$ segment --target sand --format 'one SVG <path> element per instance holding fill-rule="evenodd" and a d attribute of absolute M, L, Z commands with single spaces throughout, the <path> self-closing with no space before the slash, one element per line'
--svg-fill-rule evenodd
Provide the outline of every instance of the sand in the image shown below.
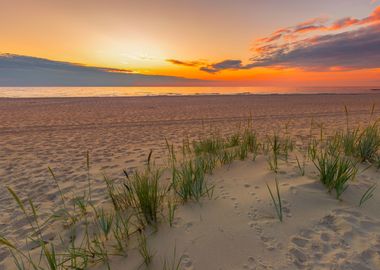
<path fill-rule="evenodd" d="M 35 202 L 42 217 L 46 217 L 60 205 L 59 193 L 52 180 L 47 167 L 53 168 L 65 192 L 72 190 L 78 191 L 86 189 L 86 151 L 90 152 L 93 183 L 93 201 L 98 206 L 108 202 L 102 174 L 115 178 L 123 178 L 123 168 L 132 170 L 143 165 L 151 148 L 157 164 L 165 164 L 165 138 L 178 145 L 185 137 L 196 139 L 217 130 L 223 134 L 230 134 L 246 123 L 247 119 L 252 116 L 255 130 L 262 136 L 287 127 L 298 146 L 307 140 L 310 132 L 310 122 L 322 124 L 327 133 L 337 129 L 344 129 L 346 124 L 344 105 L 349 107 L 349 125 L 363 125 L 368 122 L 370 109 L 373 103 L 380 105 L 380 95 L 374 94 L 357 95 L 296 95 L 228 96 L 89 98 L 14 99 L 0 99 L 0 233 L 23 245 L 25 234 L 29 232 L 27 221 L 21 214 L 5 188 L 10 185 L 22 198 L 29 197 Z M 183 255 L 182 269 L 380 269 L 380 212 L 376 210 L 380 202 L 380 191 L 376 189 L 374 197 L 362 207 L 357 206 L 362 193 L 371 185 L 377 182 L 378 173 L 374 167 L 366 170 L 367 164 L 360 164 L 360 173 L 344 194 L 342 201 L 337 201 L 319 182 L 315 168 L 311 163 L 307 165 L 305 177 L 300 175 L 293 152 L 288 162 L 281 161 L 278 178 L 285 208 L 284 222 L 278 222 L 266 186 L 266 182 L 273 186 L 274 173 L 269 170 L 265 157 L 260 155 L 256 161 L 236 161 L 229 166 L 218 168 L 207 179 L 215 185 L 214 197 L 202 199 L 201 203 L 189 203 L 178 207 L 173 228 L 164 223 L 148 237 L 148 245 L 155 255 L 150 269 L 162 269 L 163 258 L 171 258 L 175 246 L 178 257 Z M 112 269 L 137 269 L 142 261 L 136 249 L 131 248 L 127 258 L 117 257 L 111 259 Z M 15 269 L 6 250 L 0 248 L 0 269 Z M 46 228 L 47 241 L 57 241 L 58 224 Z M 104 265 L 96 265 L 92 269 L 105 269 Z M 378 108 L 374 116 L 380 116 Z"/>

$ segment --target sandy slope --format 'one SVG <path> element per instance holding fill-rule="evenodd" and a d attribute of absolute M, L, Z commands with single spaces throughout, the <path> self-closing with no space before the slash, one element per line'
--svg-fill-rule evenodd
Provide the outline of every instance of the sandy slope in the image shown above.
<path fill-rule="evenodd" d="M 345 127 L 343 104 L 349 107 L 351 124 L 366 123 L 371 104 L 380 102 L 380 95 L 315 95 L 309 96 L 279 96 L 183 97 L 43 99 L 0 100 L 0 185 L 0 233 L 20 242 L 28 231 L 27 220 L 20 215 L 5 188 L 11 185 L 24 199 L 27 195 L 34 200 L 43 216 L 47 216 L 60 204 L 58 192 L 47 170 L 47 166 L 54 168 L 65 191 L 84 189 L 86 184 L 85 157 L 86 149 L 91 152 L 94 183 L 94 201 L 99 205 L 106 201 L 102 173 L 115 177 L 122 177 L 122 169 L 141 166 L 149 149 L 154 149 L 155 157 L 160 158 L 164 152 L 164 137 L 177 144 L 185 136 L 196 138 L 216 129 L 227 134 L 235 130 L 252 114 L 255 129 L 262 135 L 289 124 L 289 130 L 299 145 L 309 134 L 311 118 L 323 124 L 327 131 Z M 361 173 L 343 196 L 343 202 L 338 201 L 326 191 L 318 181 L 313 166 L 309 165 L 305 176 L 300 176 L 293 156 L 288 162 L 280 165 L 281 172 L 278 177 L 286 211 L 284 222 L 280 223 L 276 218 L 265 183 L 273 184 L 274 175 L 268 169 L 265 158 L 261 156 L 257 161 L 234 162 L 231 166 L 217 169 L 209 180 L 216 185 L 213 199 L 202 201 L 201 205 L 193 203 L 178 207 L 174 229 L 163 223 L 158 233 L 150 235 L 148 245 L 156 253 L 152 269 L 161 269 L 163 257 L 170 258 L 176 245 L 178 257 L 184 254 L 183 269 L 380 269 L 380 214 L 376 209 L 380 198 L 378 189 L 374 198 L 361 208 L 357 207 L 358 200 L 368 186 L 377 181 L 378 173 L 372 168 Z M 113 269 L 135 269 L 142 262 L 135 249 L 131 251 L 127 259 L 115 258 L 112 262 Z M 56 227 L 46 229 L 50 238 L 54 240 Z M 14 269 L 7 259 L 0 269 Z M 0 260 L 5 260 L 7 253 L 0 249 Z"/>
<path fill-rule="evenodd" d="M 194 203 L 181 206 L 178 210 L 174 228 L 162 225 L 157 233 L 152 234 L 149 240 L 149 247 L 156 257 L 151 269 L 162 269 L 163 258 L 171 258 L 176 247 L 177 259 L 183 254 L 183 269 L 380 269 L 380 215 L 376 208 L 380 201 L 380 195 L 378 190 L 374 198 L 361 208 L 357 206 L 361 196 L 368 186 L 376 182 L 378 173 L 373 169 L 367 170 L 359 175 L 356 183 L 352 184 L 341 201 L 337 201 L 318 181 L 315 170 L 312 166 L 306 168 L 306 176 L 300 176 L 298 168 L 294 160 L 281 163 L 278 178 L 284 205 L 285 218 L 282 224 L 277 218 L 265 182 L 274 187 L 274 174 L 268 170 L 266 159 L 260 156 L 257 161 L 236 161 L 232 165 L 217 169 L 210 179 L 215 185 L 215 193 L 212 200 L 203 200 L 201 204 Z M 136 269 L 141 263 L 141 259 L 132 253 L 128 258 L 114 261 L 111 269 Z"/>

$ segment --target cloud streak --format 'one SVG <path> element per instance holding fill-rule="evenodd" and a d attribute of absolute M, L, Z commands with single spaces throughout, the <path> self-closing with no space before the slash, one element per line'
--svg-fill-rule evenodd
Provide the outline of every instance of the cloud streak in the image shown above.
<path fill-rule="evenodd" d="M 178 65 L 190 67 L 196 67 L 200 66 L 205 65 L 205 62 L 199 61 L 183 61 L 175 59 L 166 59 L 166 62 L 168 62 L 175 65 Z"/>
<path fill-rule="evenodd" d="M 261 67 L 269 67 L 284 68 L 295 67 L 307 70 L 316 70 L 320 71 L 333 70 L 346 70 L 372 68 L 380 68 L 380 7 L 377 7 L 369 16 L 362 19 L 357 19 L 348 17 L 337 20 L 330 24 L 326 24 L 328 18 L 314 18 L 291 27 L 283 28 L 277 30 L 267 37 L 259 38 L 252 49 L 253 55 L 246 64 L 237 59 L 228 59 L 201 67 L 200 70 L 210 73 L 216 73 L 225 70 L 240 70 Z M 317 32 L 321 32 L 323 34 L 310 35 Z M 343 33 L 342 30 L 348 30 Z M 355 27 L 351 29 L 347 28 Z"/>
<path fill-rule="evenodd" d="M 204 81 L 171 76 L 147 75 L 133 73 L 131 70 L 123 69 L 118 69 L 86 66 L 74 63 L 56 61 L 40 58 L 10 54 L 0 54 L 0 86 L 163 86 L 192 85 L 198 85 L 206 82 Z"/>

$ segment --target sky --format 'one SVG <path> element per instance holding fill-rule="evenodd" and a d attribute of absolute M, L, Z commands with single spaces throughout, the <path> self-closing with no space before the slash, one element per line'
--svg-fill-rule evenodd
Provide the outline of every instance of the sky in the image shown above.
<path fill-rule="evenodd" d="M 263 0 L 141 0 L 137 1 L 125 0 L 53 0 L 0 0 L 0 82 L 16 82 L 20 75 L 42 81 L 46 70 L 46 77 L 56 77 L 58 81 L 50 81 L 49 84 L 59 83 L 59 78 L 70 79 L 69 74 L 78 74 L 72 83 L 85 73 L 89 82 L 101 73 L 105 82 L 111 84 L 115 77 L 128 81 L 134 76 L 135 80 L 149 80 L 149 84 L 162 85 L 172 81 L 176 85 L 194 85 L 200 81 L 241 86 L 249 85 L 256 86 L 268 85 L 279 86 L 321 86 L 380 85 L 380 1 L 372 0 Z M 19 83 L 23 85 L 30 83 L 33 79 Z"/>

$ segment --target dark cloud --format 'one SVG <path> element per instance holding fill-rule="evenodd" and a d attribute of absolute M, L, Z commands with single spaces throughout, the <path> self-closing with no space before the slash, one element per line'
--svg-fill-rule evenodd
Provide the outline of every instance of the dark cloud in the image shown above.
<path fill-rule="evenodd" d="M 234 70 L 240 69 L 244 69 L 244 67 L 241 60 L 224 60 L 224 61 L 210 65 L 203 67 L 200 68 L 200 70 L 211 73 L 215 73 L 221 70 L 230 69 L 236 69 Z"/>
<path fill-rule="evenodd" d="M 249 69 L 257 67 L 296 67 L 308 70 L 346 70 L 372 68 L 380 68 L 380 7 L 378 7 L 367 17 L 360 20 L 348 17 L 335 21 L 332 25 L 328 26 L 323 25 L 324 20 L 317 18 L 301 23 L 294 27 L 280 29 L 268 37 L 260 39 L 258 45 L 253 48 L 254 55 L 247 64 L 243 64 L 241 60 L 226 60 L 213 64 L 201 67 L 201 70 L 211 73 L 215 73 L 227 69 Z M 296 33 L 301 35 L 318 30 L 323 30 L 325 34 L 312 36 L 308 35 L 304 38 L 295 38 Z M 338 33 L 333 31 L 342 29 L 353 25 L 357 26 L 349 31 Z M 286 42 L 278 41 L 285 36 L 294 36 Z"/>
<path fill-rule="evenodd" d="M 75 63 L 64 62 L 60 61 L 54 61 L 42 58 L 33 57 L 20 55 L 10 54 L 0 54 L 0 68 L 29 68 L 52 69 L 69 71 L 94 72 L 120 72 L 129 73 L 133 71 L 129 70 L 123 69 L 118 69 L 98 67 L 87 66 Z"/>
<path fill-rule="evenodd" d="M 316 37 L 294 43 L 287 46 L 279 46 L 277 50 L 271 51 L 269 55 L 253 57 L 251 60 L 253 62 L 243 67 L 246 68 L 275 66 L 294 67 L 298 67 L 306 69 L 313 69 L 326 70 L 333 67 L 344 67 L 345 69 L 380 68 L 380 25 L 373 25 L 356 30 L 338 34 L 333 34 Z"/>
<path fill-rule="evenodd" d="M 180 84 L 197 85 L 203 82 L 200 80 L 196 80 L 170 76 L 146 75 L 132 73 L 132 70 L 85 66 L 78 64 L 66 62 L 54 61 L 46 59 L 12 54 L 0 54 L 0 86 L 140 86 L 171 85 L 175 86 Z"/>
<path fill-rule="evenodd" d="M 173 59 L 166 59 L 167 62 L 177 65 L 179 65 L 191 67 L 195 67 L 200 66 L 205 64 L 205 62 L 199 61 L 184 61 Z"/>

